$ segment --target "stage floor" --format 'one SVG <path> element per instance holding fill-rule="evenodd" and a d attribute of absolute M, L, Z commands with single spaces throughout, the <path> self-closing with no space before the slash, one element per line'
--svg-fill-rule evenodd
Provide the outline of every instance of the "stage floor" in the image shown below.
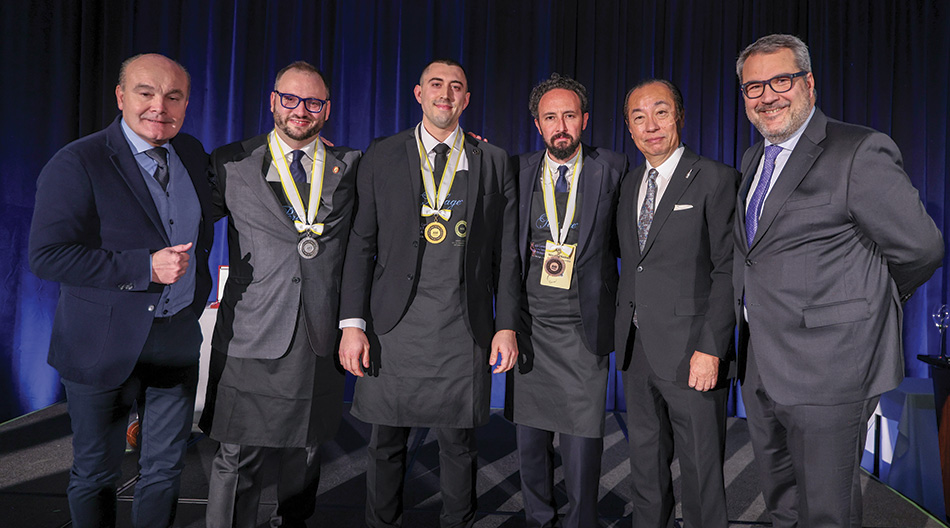
<path fill-rule="evenodd" d="M 66 527 L 70 525 L 65 492 L 71 458 L 69 421 L 62 403 L 0 425 L 0 528 Z M 357 527 L 363 525 L 365 449 L 370 428 L 346 413 L 335 441 L 324 445 L 322 477 L 316 513 L 309 523 L 310 527 Z M 524 526 L 515 447 L 514 426 L 495 410 L 488 425 L 478 430 L 479 456 L 477 528 Z M 732 526 L 770 526 L 751 464 L 752 456 L 745 419 L 729 418 L 725 470 L 729 516 Z M 440 502 L 438 487 L 438 448 L 433 434 L 424 429 L 412 431 L 404 526 L 415 528 L 437 527 Z M 630 488 L 624 413 L 608 415 L 600 490 L 600 513 L 602 527 L 630 527 Z M 913 503 L 867 475 L 862 478 L 864 489 L 864 526 L 878 528 L 934 528 L 944 526 Z M 191 528 L 203 527 L 207 489 L 207 478 L 216 443 L 196 432 L 189 449 L 176 525 Z M 129 526 L 131 501 L 136 471 L 136 453 L 126 455 L 119 506 L 119 526 Z M 273 483 L 264 492 L 258 521 L 265 524 L 275 500 Z M 555 472 L 559 504 L 565 503 L 560 465 Z M 678 465 L 674 464 L 674 485 L 678 494 Z"/>

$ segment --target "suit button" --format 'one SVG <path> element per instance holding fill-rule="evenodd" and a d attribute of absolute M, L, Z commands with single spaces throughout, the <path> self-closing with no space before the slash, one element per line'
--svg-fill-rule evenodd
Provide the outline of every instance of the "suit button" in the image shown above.
<path fill-rule="evenodd" d="M 745 266 L 750 267 L 753 265 L 753 261 L 750 259 L 746 259 L 745 262 Z"/>
<path fill-rule="evenodd" d="M 148 311 L 150 312 L 154 312 L 155 308 L 155 306 L 153 305 L 149 305 L 147 308 Z"/>
<path fill-rule="evenodd" d="M 412 247 L 417 248 L 419 244 L 417 240 L 416 240 L 412 242 Z"/>
<path fill-rule="evenodd" d="M 637 268 L 637 272 L 641 272 L 643 271 L 643 267 L 642 266 L 638 266 Z"/>
<path fill-rule="evenodd" d="M 410 281 L 413 280 L 413 274 L 407 274 L 406 278 Z"/>
<path fill-rule="evenodd" d="M 632 308 L 634 307 L 634 302 L 632 301 L 629 302 L 629 307 Z"/>
<path fill-rule="evenodd" d="M 293 283 L 296 284 L 300 282 L 300 278 L 298 277 L 293 277 L 292 280 Z"/>

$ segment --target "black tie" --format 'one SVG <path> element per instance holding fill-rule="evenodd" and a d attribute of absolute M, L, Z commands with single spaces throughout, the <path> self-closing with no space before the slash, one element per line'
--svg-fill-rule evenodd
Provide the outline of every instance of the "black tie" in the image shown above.
<path fill-rule="evenodd" d="M 290 167 L 290 171 L 298 189 L 298 193 L 302 196 L 307 193 L 305 191 L 307 188 L 307 176 L 304 168 L 302 164 L 304 153 L 302 150 L 295 150 L 291 152 L 293 157 Z"/>
<path fill-rule="evenodd" d="M 155 161 L 157 163 L 157 167 L 153 175 L 153 176 L 160 185 L 163 190 L 167 190 L 169 175 L 167 160 L 168 151 L 163 147 L 156 147 L 145 152 L 145 154 Z"/>
<path fill-rule="evenodd" d="M 445 169 L 447 161 L 447 154 L 451 147 L 443 143 L 440 143 L 433 148 L 435 155 L 435 161 L 434 166 L 433 179 L 440 178 Z M 429 205 L 434 207 L 434 203 Z"/>

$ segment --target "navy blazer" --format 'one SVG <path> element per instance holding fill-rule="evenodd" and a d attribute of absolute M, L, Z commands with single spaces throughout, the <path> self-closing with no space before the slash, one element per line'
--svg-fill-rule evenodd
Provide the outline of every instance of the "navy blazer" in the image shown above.
<path fill-rule="evenodd" d="M 582 336 L 589 350 L 598 355 L 606 355 L 613 351 L 613 325 L 618 278 L 617 259 L 619 255 L 615 218 L 621 181 L 627 170 L 628 162 L 623 154 L 604 149 L 593 148 L 582 145 L 583 168 L 578 180 L 578 191 L 581 196 L 577 251 L 574 270 L 577 274 L 577 286 L 583 330 Z M 523 269 L 522 275 L 526 277 L 529 260 L 531 210 L 535 183 L 539 180 L 546 150 L 519 155 L 520 224 L 519 240 Z"/>
<path fill-rule="evenodd" d="M 120 384 L 131 374 L 150 330 L 163 286 L 150 282 L 150 254 L 170 245 L 157 210 L 117 118 L 105 129 L 74 141 L 55 154 L 39 175 L 29 243 L 30 268 L 38 277 L 61 283 L 52 333 L 48 361 L 65 379 L 89 385 L 112 386 Z M 211 287 L 208 259 L 213 237 L 207 155 L 198 139 L 179 133 L 171 142 L 191 177 L 201 208 L 202 216 L 195 248 L 196 290 L 191 308 L 199 315 L 205 306 Z"/>

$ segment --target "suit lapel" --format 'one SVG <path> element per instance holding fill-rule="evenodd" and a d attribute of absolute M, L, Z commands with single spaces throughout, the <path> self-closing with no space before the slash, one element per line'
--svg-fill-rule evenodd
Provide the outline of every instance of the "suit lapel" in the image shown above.
<path fill-rule="evenodd" d="M 594 223 L 597 218 L 597 210 L 605 167 L 598 159 L 596 150 L 582 145 L 582 154 L 585 158 L 581 173 L 578 177 L 579 193 L 582 193 L 581 200 L 577 255 L 575 257 L 576 263 L 582 255 L 593 230 Z"/>
<path fill-rule="evenodd" d="M 529 262 L 528 257 L 528 251 L 530 244 L 530 234 L 531 212 L 533 204 L 534 185 L 540 176 L 540 170 L 546 150 L 541 150 L 527 156 L 523 166 L 519 167 L 520 215 L 519 241 L 523 267 L 526 273 Z"/>
<path fill-rule="evenodd" d="M 790 196 L 799 185 L 816 160 L 823 150 L 817 143 L 824 139 L 827 120 L 818 109 L 796 145 L 784 167 L 766 197 L 754 239 L 749 249 L 753 249 L 768 230 L 778 213 Z"/>
<path fill-rule="evenodd" d="M 107 145 L 113 152 L 111 160 L 116 169 L 128 186 L 157 231 L 166 243 L 170 245 L 170 241 L 162 223 L 161 219 L 143 176 L 142 169 L 136 161 L 127 140 L 121 127 L 120 118 L 117 118 L 110 127 L 107 136 Z"/>
<path fill-rule="evenodd" d="M 235 162 L 234 169 L 229 171 L 229 177 L 238 177 L 252 190 L 250 194 L 256 197 L 262 204 L 264 208 L 272 214 L 283 224 L 288 228 L 297 231 L 271 187 L 266 180 L 266 176 L 270 168 L 272 160 L 267 143 L 267 135 L 261 135 L 243 142 L 242 146 L 248 155 L 242 160 Z"/>
<path fill-rule="evenodd" d="M 656 204 L 654 216 L 643 251 L 641 253 L 641 259 L 648 253 L 668 217 L 672 212 L 675 205 L 688 187 L 697 176 L 699 171 L 694 167 L 699 157 L 687 147 L 676 167 L 659 203 Z"/>
<path fill-rule="evenodd" d="M 408 175 L 409 181 L 404 183 L 410 191 L 408 202 L 404 202 L 404 207 L 407 207 L 413 217 L 419 217 L 422 203 L 421 198 L 422 191 L 421 172 L 421 163 L 418 145 L 415 138 L 415 128 L 408 131 L 405 145 L 406 149 L 408 168 Z"/>
<path fill-rule="evenodd" d="M 753 179 L 764 150 L 764 143 L 760 141 L 752 147 L 752 152 L 743 158 L 744 165 L 740 168 L 743 176 L 738 192 L 736 216 L 740 232 L 743 233 L 740 249 L 748 250 L 748 244 L 746 234 L 746 223 L 745 219 L 746 203 Z"/>
<path fill-rule="evenodd" d="M 481 150 L 477 146 L 477 141 L 472 138 L 464 138 L 464 146 L 468 160 L 469 165 L 468 186 L 466 199 L 467 203 L 466 214 L 466 221 L 470 229 L 471 229 L 475 211 L 476 208 L 481 208 L 481 197 L 479 194 L 479 187 L 483 176 L 482 171 L 482 161 Z"/>
<path fill-rule="evenodd" d="M 325 148 L 324 178 L 321 196 L 321 204 L 315 221 L 319 223 L 323 223 L 333 209 L 333 197 L 336 189 L 346 171 L 346 165 L 342 160 L 338 159 L 335 155 L 329 148 Z"/>

